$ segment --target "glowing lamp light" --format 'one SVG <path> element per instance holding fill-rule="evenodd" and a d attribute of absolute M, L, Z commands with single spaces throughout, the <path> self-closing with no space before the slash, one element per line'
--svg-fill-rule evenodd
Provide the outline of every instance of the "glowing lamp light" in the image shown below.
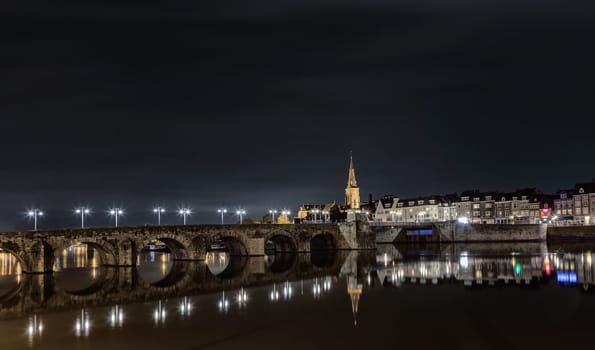
<path fill-rule="evenodd" d="M 462 224 L 468 224 L 469 222 L 469 218 L 465 217 L 461 217 L 457 219 L 458 222 Z"/>

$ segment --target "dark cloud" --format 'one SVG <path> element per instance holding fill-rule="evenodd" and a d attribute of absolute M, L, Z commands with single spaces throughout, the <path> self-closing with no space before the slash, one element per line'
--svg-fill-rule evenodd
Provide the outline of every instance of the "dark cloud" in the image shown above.
<path fill-rule="evenodd" d="M 211 212 L 218 206 L 245 205 L 256 215 L 271 207 L 295 207 L 304 201 L 341 200 L 349 150 L 354 150 L 362 193 L 411 195 L 453 191 L 476 187 L 489 189 L 537 186 L 549 192 L 595 176 L 593 104 L 595 12 L 590 1 L 441 1 L 435 0 L 369 1 L 284 1 L 151 2 L 135 3 L 66 2 L 10 3 L 0 4 L 0 113 L 2 120 L 0 187 L 0 212 L 3 228 L 21 227 L 16 212 L 33 203 L 54 211 L 52 225 L 66 225 L 67 209 L 82 201 L 103 209 L 113 203 L 125 203 L 131 210 L 130 223 L 148 222 L 145 210 L 158 200 L 173 207 L 184 201 L 205 212 L 195 218 L 204 222 L 218 220 Z"/>

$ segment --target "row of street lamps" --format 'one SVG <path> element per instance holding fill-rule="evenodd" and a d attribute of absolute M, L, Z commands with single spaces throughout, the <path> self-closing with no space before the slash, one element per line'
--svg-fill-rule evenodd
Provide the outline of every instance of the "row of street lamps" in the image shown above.
<path fill-rule="evenodd" d="M 34 223 L 34 231 L 37 231 L 38 227 L 38 220 L 46 214 L 41 210 L 36 208 L 27 211 L 27 216 L 33 219 Z M 85 217 L 91 214 L 91 209 L 83 206 L 75 209 L 75 214 L 80 217 L 80 227 L 85 229 Z M 125 211 L 121 208 L 116 207 L 108 210 L 108 215 L 115 218 L 115 227 L 118 227 L 119 222 L 119 218 L 125 214 Z M 178 214 L 183 218 L 183 225 L 187 225 L 187 218 L 191 216 L 193 212 L 191 208 L 182 208 L 178 210 Z M 161 218 L 166 212 L 166 208 L 158 206 L 153 209 L 153 213 L 157 215 L 157 224 L 161 226 Z M 235 213 L 239 218 L 239 223 L 243 224 L 244 217 L 247 213 L 245 209 L 238 209 Z M 229 211 L 225 208 L 220 208 L 216 211 L 221 215 L 221 223 L 223 226 L 225 215 Z M 272 216 L 272 222 L 275 223 L 275 215 L 279 211 L 272 209 L 268 211 Z M 287 216 L 291 214 L 291 212 L 287 210 L 282 210 L 280 214 Z"/>

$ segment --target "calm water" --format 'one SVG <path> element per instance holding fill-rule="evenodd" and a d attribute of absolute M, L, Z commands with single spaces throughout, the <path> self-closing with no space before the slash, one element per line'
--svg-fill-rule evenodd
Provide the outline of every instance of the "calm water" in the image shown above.
<path fill-rule="evenodd" d="M 224 253 L 210 253 L 206 263 L 173 263 L 166 252 L 146 252 L 140 257 L 138 269 L 103 269 L 97 255 L 83 246 L 68 248 L 57 261 L 54 275 L 36 276 L 22 275 L 17 261 L 9 254 L 0 252 L 0 349 L 187 349 L 248 347 L 253 348 L 419 348 L 532 348 L 547 349 L 590 348 L 595 340 L 595 299 L 591 248 L 584 246 L 548 246 L 540 244 L 418 246 L 380 246 L 376 253 L 325 253 L 310 255 L 282 255 L 251 259 L 230 257 Z"/>

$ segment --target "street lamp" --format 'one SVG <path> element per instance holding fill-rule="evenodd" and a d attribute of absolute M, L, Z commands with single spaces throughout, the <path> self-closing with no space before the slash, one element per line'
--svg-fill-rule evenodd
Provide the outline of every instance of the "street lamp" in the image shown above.
<path fill-rule="evenodd" d="M 186 225 L 187 221 L 187 216 L 189 216 L 193 213 L 192 212 L 190 208 L 183 208 L 179 210 L 179 216 L 180 214 L 183 218 L 183 225 Z"/>
<path fill-rule="evenodd" d="M 114 208 L 109 211 L 109 215 L 115 217 L 115 227 L 118 227 L 118 218 L 124 214 L 124 211 L 122 209 L 118 208 Z"/>
<path fill-rule="evenodd" d="M 32 217 L 34 220 L 34 231 L 37 231 L 38 223 L 38 217 L 41 217 L 45 214 L 39 209 L 33 209 L 27 212 L 27 216 Z"/>
<path fill-rule="evenodd" d="M 240 218 L 240 224 L 244 223 L 243 222 L 243 216 L 246 215 L 246 211 L 244 209 L 240 209 L 236 211 L 236 216 L 237 214 Z"/>
<path fill-rule="evenodd" d="M 328 219 L 329 221 L 329 216 L 330 212 L 328 211 L 322 211 L 322 214 L 324 219 L 324 223 L 327 223 Z"/>
<path fill-rule="evenodd" d="M 318 223 L 317 222 L 317 216 L 320 212 L 320 210 L 319 209 L 315 209 L 312 211 L 314 214 L 314 224 Z"/>
<path fill-rule="evenodd" d="M 280 213 L 283 215 L 284 215 L 287 220 L 288 223 L 289 221 L 289 215 L 292 213 L 288 210 L 284 210 Z"/>
<path fill-rule="evenodd" d="M 90 214 L 90 209 L 85 207 L 81 207 L 75 210 L 75 212 L 76 214 L 81 216 L 81 228 L 84 228 L 84 218 L 85 216 Z"/>
<path fill-rule="evenodd" d="M 227 213 L 227 209 L 223 208 L 221 208 L 216 211 L 221 214 L 221 223 L 223 226 L 224 222 L 224 214 Z"/>
<path fill-rule="evenodd" d="M 156 215 L 157 213 L 158 225 L 159 227 L 161 224 L 161 216 L 164 212 L 165 214 L 165 208 L 158 206 L 153 209 L 153 211 Z"/>
<path fill-rule="evenodd" d="M 272 217 L 272 224 L 275 224 L 275 215 L 277 212 L 278 211 L 274 209 L 270 209 L 269 211 L 269 215 L 270 213 Z"/>

